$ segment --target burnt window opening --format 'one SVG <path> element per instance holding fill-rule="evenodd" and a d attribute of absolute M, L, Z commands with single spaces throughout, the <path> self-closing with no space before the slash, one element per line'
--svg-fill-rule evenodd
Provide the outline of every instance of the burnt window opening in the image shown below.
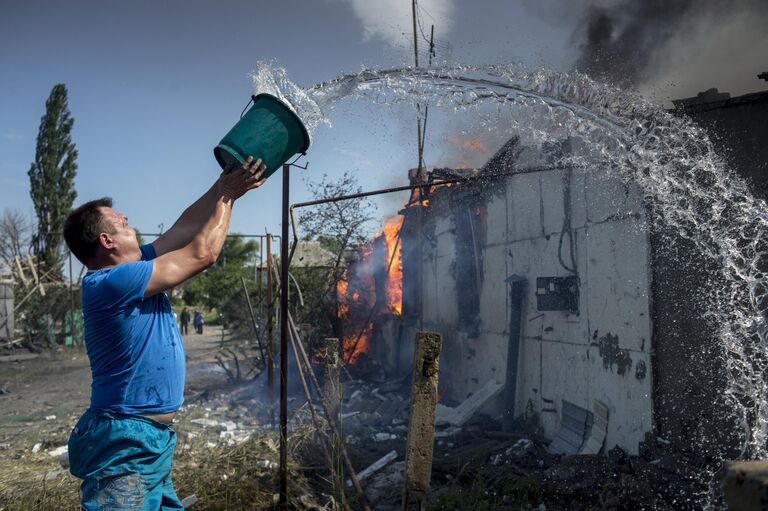
<path fill-rule="evenodd" d="M 483 271 L 482 247 L 484 243 L 486 206 L 472 202 L 458 201 L 454 204 L 453 213 L 455 224 L 455 276 L 459 322 L 459 329 L 464 332 L 470 337 L 477 337 L 479 333 L 480 292 L 482 287 Z"/>
<path fill-rule="evenodd" d="M 418 239 L 425 234 L 419 231 L 419 224 L 413 211 L 407 211 L 405 220 L 403 224 L 401 233 L 402 261 L 402 314 L 404 319 L 408 321 L 415 321 L 420 319 L 422 310 L 421 267 L 421 244 Z"/>

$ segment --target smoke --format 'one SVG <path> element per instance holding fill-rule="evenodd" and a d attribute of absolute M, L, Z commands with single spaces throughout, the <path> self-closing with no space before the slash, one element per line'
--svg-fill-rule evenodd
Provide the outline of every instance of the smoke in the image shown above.
<path fill-rule="evenodd" d="M 598 80 L 610 82 L 623 87 L 633 86 L 644 80 L 651 68 L 651 62 L 657 46 L 670 39 L 693 4 L 692 0 L 627 0 L 606 6 L 588 5 L 584 23 L 577 28 L 576 35 L 581 40 L 580 47 L 581 52 L 575 66 L 578 70 L 586 73 Z"/>
<path fill-rule="evenodd" d="M 692 96 L 711 87 L 717 87 L 734 95 L 765 89 L 765 82 L 758 79 L 756 75 L 768 69 L 768 2 L 764 0 L 728 2 L 728 4 L 717 2 L 709 8 L 699 10 L 698 3 L 692 9 L 696 15 L 681 20 L 675 33 L 656 47 L 645 79 L 637 85 L 642 93 L 657 100 Z"/>
<path fill-rule="evenodd" d="M 400 0 L 344 0 L 350 4 L 356 16 L 362 24 L 364 40 L 379 39 L 391 46 L 397 48 L 410 47 L 413 43 L 412 6 L 411 2 Z M 454 0 L 419 0 L 418 5 L 418 16 L 427 27 L 431 24 L 439 25 L 446 34 L 453 26 Z"/>
<path fill-rule="evenodd" d="M 715 86 L 734 95 L 764 88 L 756 76 L 768 66 L 765 57 L 768 41 L 766 30 L 768 23 L 768 0 L 576 0 L 525 0 L 527 10 L 553 24 L 570 25 L 577 52 L 574 68 L 596 79 L 626 88 L 634 88 L 657 101 L 690 96 Z"/>

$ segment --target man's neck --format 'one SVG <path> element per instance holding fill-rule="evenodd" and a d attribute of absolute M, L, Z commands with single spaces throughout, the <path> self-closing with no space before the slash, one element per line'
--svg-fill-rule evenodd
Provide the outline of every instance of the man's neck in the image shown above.
<path fill-rule="evenodd" d="M 140 259 L 120 254 L 110 253 L 93 259 L 87 267 L 89 271 L 97 271 L 103 269 L 111 268 L 120 264 L 139 260 Z"/>

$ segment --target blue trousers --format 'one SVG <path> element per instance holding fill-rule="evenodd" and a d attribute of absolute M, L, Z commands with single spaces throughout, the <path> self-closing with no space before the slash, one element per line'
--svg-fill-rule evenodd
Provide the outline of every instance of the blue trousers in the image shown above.
<path fill-rule="evenodd" d="M 89 511 L 139 511 L 182 510 L 182 505 L 174 490 L 171 475 L 173 454 L 177 436 L 171 426 L 143 416 L 117 414 L 112 412 L 88 410 L 80 419 L 71 433 L 68 444 L 71 473 L 82 480 L 82 509 Z"/>

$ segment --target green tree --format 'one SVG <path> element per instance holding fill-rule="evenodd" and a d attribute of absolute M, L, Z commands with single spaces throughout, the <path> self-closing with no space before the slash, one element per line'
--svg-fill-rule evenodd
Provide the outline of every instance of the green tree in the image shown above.
<path fill-rule="evenodd" d="M 301 287 L 305 304 L 305 308 L 297 313 L 299 321 L 309 323 L 320 329 L 323 335 L 332 335 L 343 338 L 342 327 L 337 314 L 339 306 L 336 290 L 339 282 L 347 279 L 345 258 L 352 248 L 368 240 L 371 233 L 369 229 L 376 207 L 368 198 L 325 203 L 305 210 L 300 214 L 299 223 L 303 239 L 316 240 L 325 248 L 334 254 L 333 266 L 329 268 L 298 268 L 290 270 Z M 315 199 L 335 198 L 362 192 L 362 188 L 353 173 L 347 172 L 335 180 L 324 174 L 319 181 L 305 183 Z"/>
<path fill-rule="evenodd" d="M 30 180 L 30 191 L 37 219 L 37 231 L 34 237 L 35 252 L 44 271 L 51 269 L 60 274 L 63 260 L 61 252 L 63 237 L 62 233 L 64 218 L 68 214 L 77 195 L 74 186 L 77 166 L 76 159 L 78 154 L 70 135 L 74 121 L 68 109 L 67 90 L 64 84 L 57 84 L 53 88 L 46 103 L 46 111 L 41 120 L 37 141 L 35 159 L 28 172 Z"/>
<path fill-rule="evenodd" d="M 229 236 L 225 242 L 218 260 L 212 267 L 185 283 L 182 296 L 185 303 L 191 305 L 201 305 L 211 309 L 217 309 L 228 326 L 236 329 L 245 326 L 250 329 L 250 318 L 243 291 L 241 278 L 245 279 L 250 292 L 255 288 L 254 267 L 259 249 L 259 244 L 255 241 L 245 241 L 243 237 Z"/>

